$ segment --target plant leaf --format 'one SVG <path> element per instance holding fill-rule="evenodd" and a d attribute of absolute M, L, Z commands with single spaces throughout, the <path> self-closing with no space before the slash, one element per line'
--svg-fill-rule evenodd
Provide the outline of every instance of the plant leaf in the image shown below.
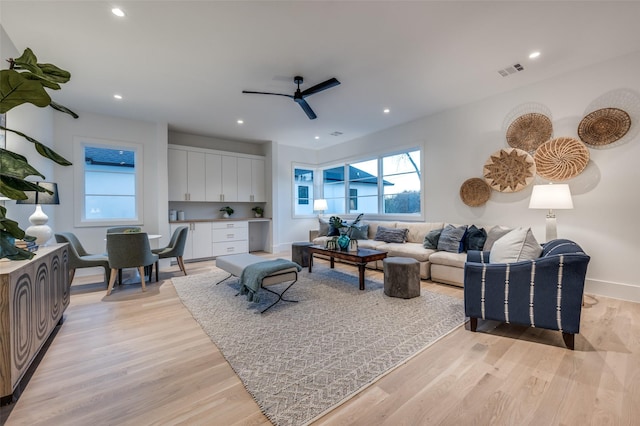
<path fill-rule="evenodd" d="M 0 174 L 6 176 L 22 179 L 28 176 L 39 176 L 45 178 L 39 171 L 29 164 L 27 159 L 23 156 L 7 150 L 0 149 Z"/>
<path fill-rule="evenodd" d="M 0 230 L 0 258 L 7 258 L 11 260 L 27 260 L 33 258 L 36 254 L 16 247 L 13 241 L 13 237 L 8 233 Z"/>
<path fill-rule="evenodd" d="M 8 111 L 15 107 L 28 102 L 40 107 L 44 107 L 50 104 L 51 100 L 40 81 L 24 78 L 21 74 L 13 70 L 0 70 L 0 114 Z"/>
<path fill-rule="evenodd" d="M 38 66 L 49 81 L 61 84 L 63 84 L 69 81 L 71 77 L 71 73 L 52 64 L 44 63 L 46 64 L 37 64 Z"/>
<path fill-rule="evenodd" d="M 69 72 L 51 64 L 46 63 L 42 64 L 37 63 L 37 57 L 30 48 L 26 48 L 22 55 L 20 57 L 13 60 L 14 65 L 13 69 L 21 69 L 26 70 L 33 74 L 34 77 L 53 83 L 60 89 L 59 83 L 63 84 L 69 81 L 71 76 Z"/>
<path fill-rule="evenodd" d="M 11 132 L 21 136 L 26 139 L 30 142 L 34 143 L 38 152 L 44 157 L 48 158 L 57 163 L 61 165 L 66 166 L 72 165 L 72 163 L 64 158 L 48 147 L 35 139 L 21 132 L 15 130 L 0 126 L 0 128 Z"/>
<path fill-rule="evenodd" d="M 57 103 L 53 101 L 51 101 L 50 106 L 56 110 L 66 113 L 70 115 L 75 119 L 80 118 L 77 114 L 66 107 Z"/>

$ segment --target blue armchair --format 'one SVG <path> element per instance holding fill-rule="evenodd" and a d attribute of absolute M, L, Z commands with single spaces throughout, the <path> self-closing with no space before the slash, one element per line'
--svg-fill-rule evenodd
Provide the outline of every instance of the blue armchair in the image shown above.
<path fill-rule="evenodd" d="M 477 319 L 490 320 L 561 331 L 566 345 L 569 349 L 574 349 L 574 337 L 579 331 L 583 292 L 586 273 L 590 257 L 584 253 L 580 246 L 571 240 L 557 239 L 544 244 L 542 254 L 538 259 L 507 264 L 489 263 L 489 252 L 468 251 L 464 272 L 464 291 L 465 313 L 470 319 L 470 330 L 476 331 Z"/>

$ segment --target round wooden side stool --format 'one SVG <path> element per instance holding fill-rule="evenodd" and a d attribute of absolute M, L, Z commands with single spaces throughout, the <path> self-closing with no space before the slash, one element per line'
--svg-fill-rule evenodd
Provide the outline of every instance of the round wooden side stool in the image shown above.
<path fill-rule="evenodd" d="M 296 263 L 303 267 L 309 267 L 309 254 L 307 248 L 314 244 L 310 242 L 293 242 L 291 249 L 291 260 Z"/>
<path fill-rule="evenodd" d="M 415 259 L 403 257 L 388 257 L 383 260 L 384 282 L 384 294 L 391 297 L 404 298 L 406 299 L 420 296 L 420 271 L 419 262 Z"/>

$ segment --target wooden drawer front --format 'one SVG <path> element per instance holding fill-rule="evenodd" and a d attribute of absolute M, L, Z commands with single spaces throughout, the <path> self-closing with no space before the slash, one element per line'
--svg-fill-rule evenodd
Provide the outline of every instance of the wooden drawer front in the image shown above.
<path fill-rule="evenodd" d="M 213 243 L 213 256 L 219 256 L 241 253 L 248 253 L 248 240 L 243 241 L 217 242 Z"/>
<path fill-rule="evenodd" d="M 248 222 L 246 221 L 233 221 L 229 222 L 223 221 L 216 221 L 218 222 L 213 222 L 213 229 L 234 229 L 241 228 L 248 229 Z"/>
<path fill-rule="evenodd" d="M 213 243 L 219 242 L 230 241 L 248 240 L 248 228 L 238 228 L 234 229 L 213 229 Z"/>

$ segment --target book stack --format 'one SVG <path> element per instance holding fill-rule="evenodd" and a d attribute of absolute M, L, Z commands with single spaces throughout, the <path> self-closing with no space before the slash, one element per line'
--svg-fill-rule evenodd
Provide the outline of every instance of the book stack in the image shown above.
<path fill-rule="evenodd" d="M 21 249 L 33 252 L 37 251 L 38 247 L 38 246 L 35 241 L 31 241 L 29 242 L 22 240 L 16 240 L 15 242 L 15 246 Z"/>

